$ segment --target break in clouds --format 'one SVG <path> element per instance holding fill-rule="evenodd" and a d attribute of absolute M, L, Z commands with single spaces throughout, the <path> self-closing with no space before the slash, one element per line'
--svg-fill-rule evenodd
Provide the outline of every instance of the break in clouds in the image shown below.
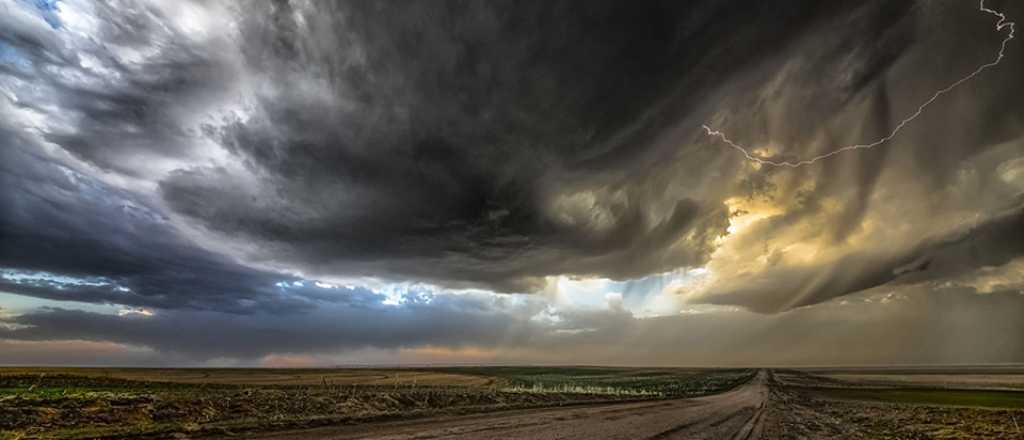
<path fill-rule="evenodd" d="M 278 354 L 309 356 L 312 361 L 557 361 L 544 353 L 572 351 L 589 362 L 764 363 L 1021 361 L 1024 357 L 1019 320 L 1024 301 L 1024 139 L 1024 55 L 1014 39 L 1000 64 L 943 97 L 889 143 L 793 169 L 758 165 L 702 132 L 707 122 L 765 158 L 797 160 L 886 135 L 932 93 L 994 58 L 1005 33 L 971 1 L 892 2 L 736 1 L 656 2 L 212 2 L 3 0 L 0 21 L 0 342 L 0 362 L 80 362 L 76 350 L 107 350 L 122 363 L 254 362 Z M 875 352 L 832 354 L 826 346 L 891 339 Z M 1024 8 L 1013 2 L 990 2 L 1011 19 L 1024 17 Z M 918 340 L 922 349 L 908 355 L 895 348 Z"/>

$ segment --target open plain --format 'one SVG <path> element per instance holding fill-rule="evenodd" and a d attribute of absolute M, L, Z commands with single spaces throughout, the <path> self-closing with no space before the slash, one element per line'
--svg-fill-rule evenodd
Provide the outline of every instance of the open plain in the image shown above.
<path fill-rule="evenodd" d="M 0 368 L 0 435 L 1 439 L 253 438 L 281 440 L 386 438 L 391 439 L 527 439 L 650 438 L 725 439 L 1024 438 L 1019 424 L 1024 421 L 1024 392 L 1020 391 L 1020 370 L 866 371 L 825 372 L 816 370 L 568 367 L 455 367 L 451 368 L 217 369 L 84 369 Z"/>

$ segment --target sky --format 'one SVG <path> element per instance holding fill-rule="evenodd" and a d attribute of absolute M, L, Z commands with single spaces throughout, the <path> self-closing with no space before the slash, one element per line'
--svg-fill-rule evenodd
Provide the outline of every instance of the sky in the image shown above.
<path fill-rule="evenodd" d="M 814 1 L 810 0 L 317 2 L 313 1 L 0 0 L 0 364 L 289 367 L 381 364 L 832 365 L 1024 363 L 1024 81 L 1024 54 L 1011 22 L 1024 16 L 1024 4 L 1012 1 Z M 828 153 L 881 139 L 875 147 Z"/>

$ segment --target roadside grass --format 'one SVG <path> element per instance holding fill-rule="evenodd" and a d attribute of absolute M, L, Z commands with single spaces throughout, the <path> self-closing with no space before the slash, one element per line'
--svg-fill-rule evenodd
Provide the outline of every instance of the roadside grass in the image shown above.
<path fill-rule="evenodd" d="M 827 398 L 847 400 L 856 400 L 914 404 L 991 408 L 1024 409 L 1024 392 L 987 390 L 958 390 L 936 389 L 900 388 L 872 389 L 840 388 L 805 388 L 801 391 L 808 391 Z"/>
<path fill-rule="evenodd" d="M 440 370 L 448 373 L 485 375 L 499 379 L 500 389 L 515 392 L 601 394 L 628 397 L 690 397 L 711 394 L 726 391 L 750 380 L 757 371 L 744 369 L 651 369 L 596 367 L 459 367 Z"/>
<path fill-rule="evenodd" d="M 545 393 L 568 394 L 582 394 L 637 397 L 642 396 L 662 396 L 662 394 L 657 392 L 640 389 L 623 388 L 608 386 L 587 386 L 564 384 L 552 385 L 546 386 L 540 383 L 535 383 L 529 386 L 521 385 L 515 385 L 499 389 L 504 392 L 521 393 Z"/>

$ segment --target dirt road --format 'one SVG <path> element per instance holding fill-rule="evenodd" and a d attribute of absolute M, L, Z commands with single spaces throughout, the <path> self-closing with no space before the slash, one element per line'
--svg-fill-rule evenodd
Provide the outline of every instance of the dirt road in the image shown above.
<path fill-rule="evenodd" d="M 330 427 L 256 435 L 249 438 L 272 440 L 327 439 L 335 440 L 364 439 L 409 440 L 414 439 L 671 439 L 677 438 L 696 439 L 756 439 L 761 437 L 762 414 L 769 395 L 767 384 L 768 373 L 762 370 L 752 381 L 730 392 L 701 398 L 617 404 L 598 406 L 514 411 L 483 415 L 354 426 Z"/>

